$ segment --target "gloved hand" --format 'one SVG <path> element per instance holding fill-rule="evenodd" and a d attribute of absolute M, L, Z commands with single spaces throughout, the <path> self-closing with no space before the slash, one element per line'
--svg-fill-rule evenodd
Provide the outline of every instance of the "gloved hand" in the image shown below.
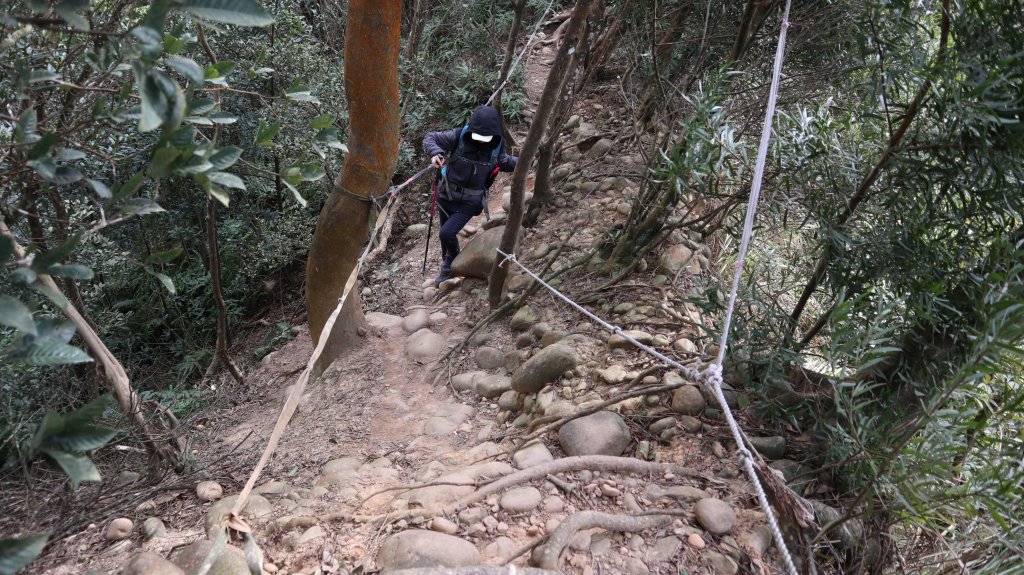
<path fill-rule="evenodd" d="M 445 163 L 445 159 L 443 155 L 439 154 L 431 157 L 431 163 L 434 167 L 439 168 L 443 167 Z"/>

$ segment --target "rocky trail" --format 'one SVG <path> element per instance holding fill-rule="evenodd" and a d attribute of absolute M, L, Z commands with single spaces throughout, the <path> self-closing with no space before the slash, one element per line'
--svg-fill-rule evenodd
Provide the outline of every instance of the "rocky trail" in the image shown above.
<path fill-rule="evenodd" d="M 397 231 L 388 254 L 363 274 L 362 295 L 368 312 L 366 340 L 310 386 L 245 511 L 265 557 L 264 572 L 300 575 L 384 572 L 433 567 L 494 566 L 493 570 L 420 570 L 407 573 L 506 573 L 532 566 L 561 573 L 694 574 L 775 573 L 779 570 L 764 516 L 735 459 L 729 435 L 713 397 L 634 349 L 621 337 L 609 336 L 542 291 L 512 316 L 478 331 L 448 363 L 436 362 L 487 315 L 485 275 L 494 256 L 508 190 L 507 179 L 491 197 L 492 223 L 473 222 L 465 231 L 464 250 L 454 266 L 458 276 L 436 288 L 420 273 L 425 223 Z M 194 574 L 209 545 L 205 534 L 229 508 L 264 446 L 293 378 L 281 377 L 303 365 L 313 348 L 305 328 L 299 336 L 267 357 L 249 376 L 260 385 L 255 400 L 208 414 L 194 431 L 192 453 L 207 482 L 160 491 L 120 519 L 98 524 L 64 540 L 62 562 L 52 573 Z M 527 265 L 538 269 L 562 247 L 567 257 L 600 243 L 606 223 L 624 220 L 642 163 L 633 150 L 617 148 L 629 114 L 594 100 L 570 123 L 568 140 L 587 144 L 564 152 L 554 178 L 561 182 L 560 208 L 524 234 L 519 251 Z M 701 276 L 715 265 L 711 250 L 680 234 L 657 260 L 640 264 L 636 282 L 620 284 L 590 306 L 645 341 L 688 361 L 704 350 L 700 309 L 683 300 L 700 292 Z M 573 421 L 510 454 L 520 436 L 635 387 L 662 383 L 682 385 L 673 391 L 639 395 Z M 784 456 L 793 446 L 782 437 L 755 438 L 755 447 L 790 479 L 804 471 Z M 228 547 L 208 573 L 214 575 L 248 574 L 240 547 Z M 551 48 L 544 48 L 527 64 L 528 94 L 536 101 Z M 511 293 L 522 294 L 530 279 L 514 272 L 507 284 Z M 745 406 L 743 391 L 730 390 L 729 401 Z M 509 488 L 498 490 L 491 481 L 504 479 Z"/>

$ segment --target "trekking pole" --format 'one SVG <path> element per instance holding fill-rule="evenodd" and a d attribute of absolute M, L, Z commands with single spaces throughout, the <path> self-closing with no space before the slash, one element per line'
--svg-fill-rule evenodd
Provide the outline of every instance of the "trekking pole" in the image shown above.
<path fill-rule="evenodd" d="M 436 183 L 433 186 L 433 190 L 428 227 L 428 232 L 426 237 L 421 274 L 425 276 L 430 241 L 432 233 L 432 229 L 436 208 L 438 187 Z"/>

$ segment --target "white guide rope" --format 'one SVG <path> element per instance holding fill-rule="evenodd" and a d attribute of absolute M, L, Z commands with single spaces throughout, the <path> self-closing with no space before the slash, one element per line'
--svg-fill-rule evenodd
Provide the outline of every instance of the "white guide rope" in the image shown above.
<path fill-rule="evenodd" d="M 530 48 L 537 37 L 537 33 L 555 3 L 555 0 L 551 0 L 541 17 L 536 23 L 527 43 L 513 61 L 505 78 L 488 99 L 484 105 L 490 106 L 493 101 L 508 83 L 524 56 L 529 52 Z"/>
<path fill-rule="evenodd" d="M 743 268 L 753 231 L 753 225 L 762 184 L 765 162 L 771 134 L 783 59 L 791 0 L 787 0 L 784 8 L 765 117 L 742 235 L 740 247 L 722 329 L 718 355 L 713 363 L 706 366 L 703 372 L 696 368 L 682 365 L 654 349 L 641 343 L 627 334 L 622 329 L 607 322 L 581 306 L 551 286 L 517 260 L 514 254 L 497 252 L 516 265 L 556 296 L 596 322 L 607 330 L 619 335 L 640 349 L 672 366 L 690 379 L 710 386 L 721 407 L 736 443 L 740 462 L 755 489 L 759 503 L 766 516 L 771 531 L 790 575 L 798 575 L 797 571 L 753 464 L 753 454 L 747 449 L 745 439 L 726 401 L 722 388 L 722 362 L 727 348 L 732 318 Z"/>

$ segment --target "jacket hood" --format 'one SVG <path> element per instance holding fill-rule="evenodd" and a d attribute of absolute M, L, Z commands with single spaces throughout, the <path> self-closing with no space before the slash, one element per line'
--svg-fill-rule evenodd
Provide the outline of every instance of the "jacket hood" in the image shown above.
<path fill-rule="evenodd" d="M 485 135 L 496 136 L 500 138 L 502 134 L 500 116 L 495 108 L 487 106 L 480 106 L 474 110 L 469 122 L 469 126 L 470 132 Z"/>

